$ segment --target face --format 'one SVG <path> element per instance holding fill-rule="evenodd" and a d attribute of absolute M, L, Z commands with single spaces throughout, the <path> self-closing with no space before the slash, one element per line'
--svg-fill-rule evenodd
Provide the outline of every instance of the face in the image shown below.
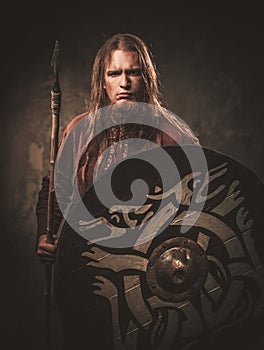
<path fill-rule="evenodd" d="M 111 56 L 111 60 L 106 65 L 104 79 L 104 87 L 111 103 L 118 103 L 126 101 L 139 102 L 143 102 L 144 90 L 143 85 L 143 81 L 141 71 L 138 60 L 138 56 L 136 52 L 131 51 L 113 50 Z"/>

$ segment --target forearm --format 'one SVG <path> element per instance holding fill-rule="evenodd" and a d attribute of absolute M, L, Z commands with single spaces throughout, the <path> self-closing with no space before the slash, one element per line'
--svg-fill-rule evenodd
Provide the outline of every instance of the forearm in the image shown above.
<path fill-rule="evenodd" d="M 40 190 L 38 195 L 38 199 L 36 207 L 37 227 L 37 242 L 38 244 L 39 237 L 45 234 L 46 234 L 47 220 L 48 203 L 49 189 L 49 177 L 45 176 L 42 181 L 42 186 Z M 55 201 L 54 206 L 54 232 L 57 232 L 59 226 L 62 219 L 62 214 L 59 208 L 57 201 Z"/>

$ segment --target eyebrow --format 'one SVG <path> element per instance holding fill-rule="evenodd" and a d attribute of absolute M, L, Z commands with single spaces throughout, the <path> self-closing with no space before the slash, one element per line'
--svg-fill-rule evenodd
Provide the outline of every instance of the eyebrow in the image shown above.
<path fill-rule="evenodd" d="M 130 73 L 135 73 L 133 72 L 140 73 L 141 73 L 141 68 L 128 68 L 130 69 L 125 69 L 125 72 L 129 74 Z M 118 69 L 119 68 L 115 69 L 112 69 L 107 71 L 106 73 L 108 74 L 117 73 L 121 73 L 122 71 L 122 69 Z"/>
<path fill-rule="evenodd" d="M 108 70 L 107 73 L 108 74 L 110 74 L 114 72 L 115 73 L 123 71 L 120 69 L 110 69 L 112 70 Z"/>

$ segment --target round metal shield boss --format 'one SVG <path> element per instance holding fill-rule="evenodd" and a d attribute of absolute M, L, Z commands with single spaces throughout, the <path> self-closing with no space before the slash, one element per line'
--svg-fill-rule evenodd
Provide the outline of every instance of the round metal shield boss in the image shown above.
<path fill-rule="evenodd" d="M 208 273 L 208 263 L 206 254 L 200 245 L 196 242 L 186 237 L 176 237 L 165 241 L 154 249 L 149 259 L 146 276 L 148 285 L 153 294 L 164 300 L 174 302 L 182 301 L 186 299 L 190 299 L 194 297 L 204 284 Z"/>

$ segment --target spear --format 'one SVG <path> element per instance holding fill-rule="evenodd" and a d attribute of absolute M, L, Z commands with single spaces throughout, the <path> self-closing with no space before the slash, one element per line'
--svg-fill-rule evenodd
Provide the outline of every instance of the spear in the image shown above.
<path fill-rule="evenodd" d="M 54 176 L 55 164 L 58 148 L 59 124 L 59 119 L 61 104 L 61 93 L 59 81 L 60 59 L 59 46 L 59 42 L 56 41 L 52 57 L 51 64 L 55 77 L 52 90 L 51 91 L 51 127 L 50 150 L 50 169 L 49 173 L 50 175 L 49 186 L 48 201 L 47 224 L 46 234 L 48 243 L 54 243 L 54 211 L 55 195 Z M 51 296 L 52 272 L 53 262 L 48 262 L 44 264 L 44 279 L 43 302 L 43 316 L 42 339 L 42 345 L 44 350 L 50 349 L 51 345 L 50 335 L 51 331 L 50 313 L 51 305 Z"/>
<path fill-rule="evenodd" d="M 59 45 L 58 41 L 56 41 L 54 50 L 51 62 L 51 66 L 54 72 L 55 78 L 52 91 L 51 89 L 51 110 L 52 114 L 51 127 L 51 132 L 50 155 L 50 175 L 49 190 L 48 205 L 47 228 L 47 240 L 50 244 L 54 242 L 54 222 L 53 224 L 54 210 L 55 193 L 54 182 L 54 173 L 56 157 L 58 149 L 59 122 L 59 118 L 61 105 L 61 93 L 59 81 L 60 59 L 59 49 Z"/>

